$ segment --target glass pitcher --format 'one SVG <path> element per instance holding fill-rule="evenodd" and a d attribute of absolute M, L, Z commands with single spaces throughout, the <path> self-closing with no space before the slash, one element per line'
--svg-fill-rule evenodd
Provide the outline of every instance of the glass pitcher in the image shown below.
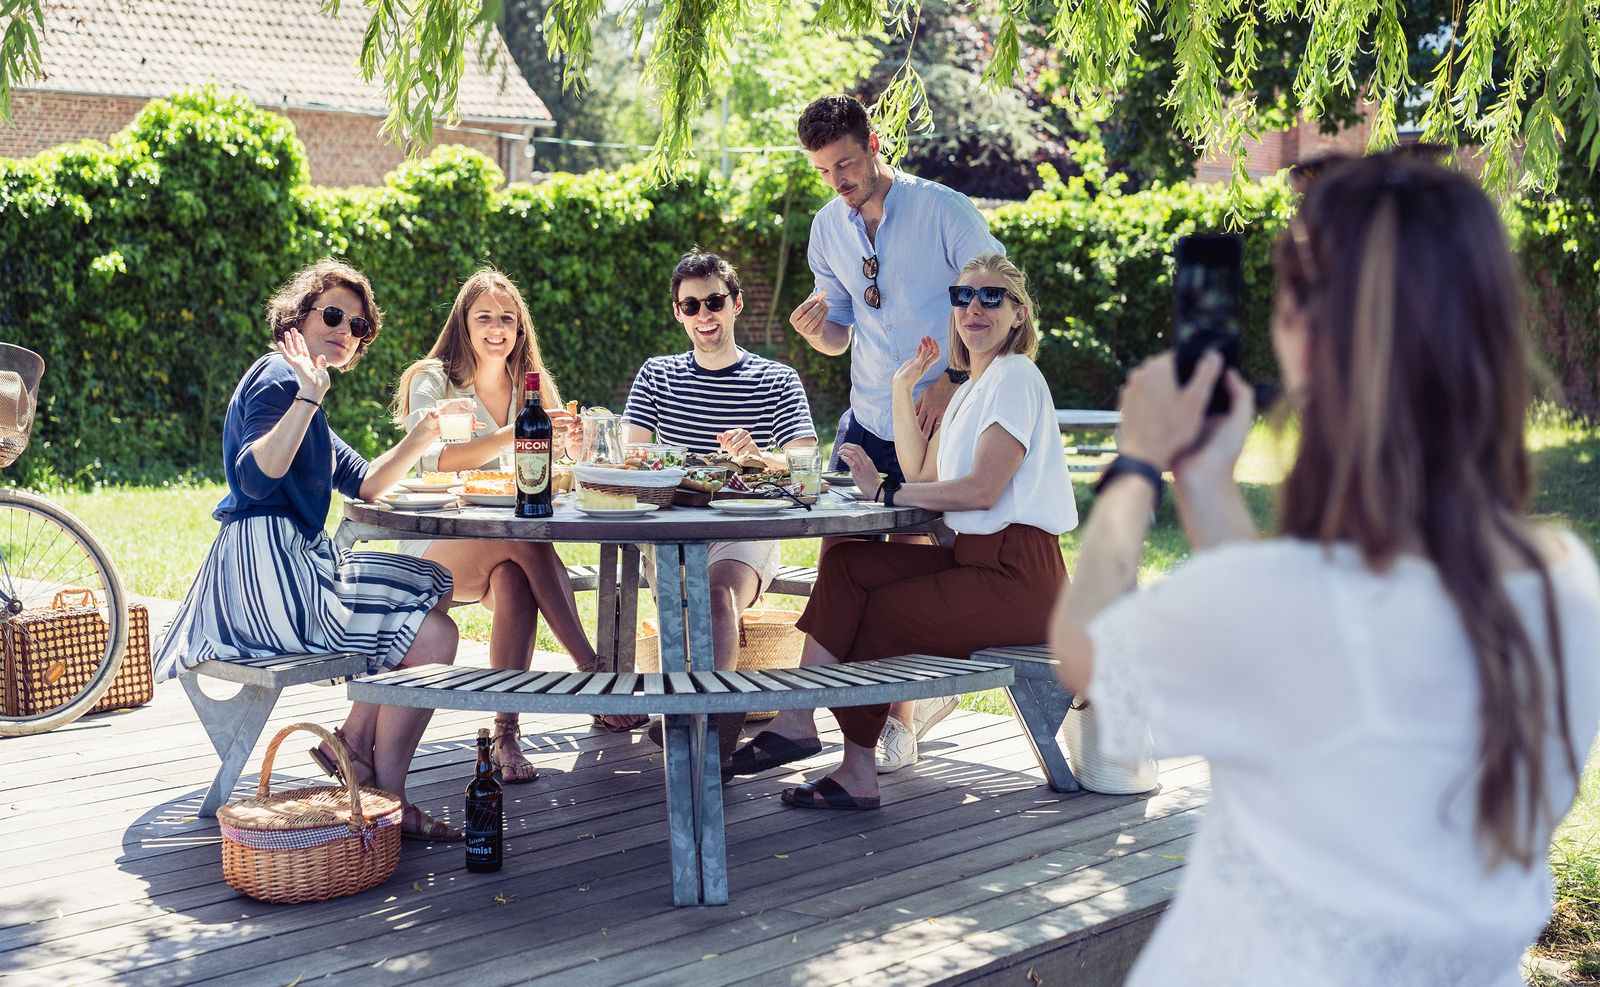
<path fill-rule="evenodd" d="M 583 436 L 579 462 L 619 465 L 624 462 L 621 427 L 621 419 L 605 409 L 591 408 L 582 413 Z"/>

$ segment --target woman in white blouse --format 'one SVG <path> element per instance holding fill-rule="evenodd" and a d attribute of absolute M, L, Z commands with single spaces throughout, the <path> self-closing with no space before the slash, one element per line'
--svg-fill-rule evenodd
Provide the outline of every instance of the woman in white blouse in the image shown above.
<path fill-rule="evenodd" d="M 1251 391 L 1233 371 L 1225 376 L 1232 412 L 1207 422 L 1203 415 L 1221 360 L 1208 354 L 1186 388 L 1177 384 L 1170 355 L 1153 359 L 1132 374 L 1123 392 L 1122 465 L 1109 472 L 1084 533 L 1078 567 L 1052 625 L 1063 681 L 1093 702 L 1109 754 L 1134 755 L 1152 733 L 1158 754 L 1208 756 L 1214 790 L 1175 900 L 1132 972 L 1132 984 L 1520 985 L 1519 957 L 1549 916 L 1548 839 L 1572 800 L 1600 715 L 1600 582 L 1591 550 L 1571 534 L 1531 523 L 1526 515 L 1532 485 L 1523 432 L 1529 393 L 1517 275 L 1496 209 L 1469 178 L 1425 162 L 1381 156 L 1342 163 L 1318 178 L 1277 249 L 1273 341 L 1287 392 L 1300 415 L 1298 455 L 1281 491 L 1279 536 L 1259 541 L 1232 472 L 1253 418 Z M 1158 586 L 1129 594 L 1165 469 L 1172 471 L 1178 516 L 1197 554 Z"/>
<path fill-rule="evenodd" d="M 515 417 L 525 399 L 520 386 L 528 370 L 541 373 L 541 400 L 560 433 L 575 437 L 554 379 L 543 362 L 533 324 L 518 288 L 500 272 L 487 269 L 476 272 L 463 285 L 429 356 L 411 365 L 401 377 L 396 396 L 397 420 L 404 426 L 426 414 L 438 401 L 472 399 L 476 424 L 471 441 L 454 444 L 435 443 L 422 457 L 421 468 L 427 472 L 497 468 L 500 451 L 510 445 Z M 581 670 L 596 667 L 597 656 L 581 625 L 565 567 L 552 545 L 508 540 L 401 541 L 399 550 L 442 564 L 452 572 L 457 602 L 479 602 L 494 613 L 488 650 L 491 668 L 528 669 L 535 642 L 539 614 L 543 612 L 553 634 Z M 507 783 L 532 782 L 538 774 L 519 749 L 519 726 L 516 714 L 498 714 L 491 756 Z M 628 728 L 643 723 L 643 718 L 609 718 L 598 723 L 608 728 Z"/>
<path fill-rule="evenodd" d="M 969 261 L 949 291 L 952 308 L 948 343 L 950 366 L 970 370 L 970 379 L 957 389 L 932 440 L 924 440 L 916 420 L 912 388 L 938 357 L 938 344 L 929 337 L 895 375 L 893 395 L 897 449 L 906 483 L 882 482 L 871 459 L 856 445 L 839 450 L 863 495 L 885 503 L 941 510 L 956 538 L 953 546 L 850 541 L 825 554 L 814 592 L 798 625 L 807 634 L 801 663 L 817 665 L 918 653 L 965 658 L 983 647 L 1044 642 L 1050 610 L 1067 577 L 1057 538 L 1077 524 L 1076 508 L 1049 387 L 1033 361 L 1039 338 L 1023 273 L 1001 254 L 986 254 Z M 827 777 L 783 792 L 784 802 L 804 808 L 870 809 L 879 807 L 875 749 L 890 709 L 884 705 L 833 710 L 846 739 L 843 764 Z M 752 774 L 820 751 L 813 710 L 785 711 L 732 757 L 729 772 Z"/>

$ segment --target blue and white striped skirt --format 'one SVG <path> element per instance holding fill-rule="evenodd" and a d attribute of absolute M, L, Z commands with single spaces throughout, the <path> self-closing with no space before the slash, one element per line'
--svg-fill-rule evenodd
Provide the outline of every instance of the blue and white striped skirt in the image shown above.
<path fill-rule="evenodd" d="M 157 677 L 175 677 L 180 670 L 213 658 L 257 656 L 306 652 L 353 652 L 366 655 L 369 673 L 393 668 L 404 658 L 426 615 L 452 587 L 451 575 L 443 566 L 422 559 L 380 552 L 351 552 L 338 549 L 324 531 L 307 538 L 288 518 L 271 516 L 252 516 L 223 525 L 154 658 Z"/>

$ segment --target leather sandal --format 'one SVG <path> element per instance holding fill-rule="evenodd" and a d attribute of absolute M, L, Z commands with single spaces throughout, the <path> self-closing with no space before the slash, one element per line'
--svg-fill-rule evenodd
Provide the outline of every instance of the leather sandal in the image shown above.
<path fill-rule="evenodd" d="M 824 777 L 815 782 L 784 789 L 780 799 L 787 805 L 804 808 L 848 810 L 877 810 L 880 806 L 880 798 L 876 796 L 853 796 L 831 777 Z"/>
<path fill-rule="evenodd" d="M 402 838 L 431 842 L 461 842 L 465 840 L 464 832 L 434 818 L 416 804 L 409 803 L 403 808 L 401 828 Z"/>
<path fill-rule="evenodd" d="M 509 717 L 497 716 L 494 722 L 493 740 L 490 751 L 490 761 L 500 773 L 500 780 L 505 784 L 526 784 L 537 780 L 538 772 L 534 765 L 521 753 L 519 743 L 519 719 L 514 715 Z M 501 757 L 503 749 L 514 756 Z"/>
<path fill-rule="evenodd" d="M 724 774 L 737 776 L 758 774 L 767 770 L 820 753 L 822 746 L 820 739 L 814 737 L 792 740 L 772 731 L 762 731 L 754 736 L 749 742 L 733 751 L 724 770 Z"/>
<path fill-rule="evenodd" d="M 341 728 L 335 728 L 332 733 L 346 749 L 356 769 L 357 777 L 356 782 L 358 787 L 375 787 L 375 770 L 370 757 L 364 757 L 361 751 L 349 741 Z M 309 755 L 322 771 L 330 777 L 342 783 L 346 783 L 336 758 L 320 744 L 309 751 Z"/>

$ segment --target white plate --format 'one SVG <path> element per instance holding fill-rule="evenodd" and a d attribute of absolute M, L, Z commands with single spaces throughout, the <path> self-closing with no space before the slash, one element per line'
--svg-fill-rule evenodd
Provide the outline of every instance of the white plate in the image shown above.
<path fill-rule="evenodd" d="M 750 499 L 735 499 L 713 500 L 710 505 L 714 509 L 733 514 L 762 514 L 777 513 L 796 505 L 788 499 Z"/>
<path fill-rule="evenodd" d="M 591 508 L 578 505 L 576 509 L 587 516 L 606 519 L 619 519 L 640 517 L 659 510 L 658 504 L 641 504 L 631 508 L 613 508 L 609 509 L 597 508 Z"/>
<path fill-rule="evenodd" d="M 407 478 L 400 481 L 397 485 L 409 491 L 421 493 L 436 493 L 447 492 L 454 486 L 459 484 L 459 480 L 453 480 L 442 483 L 429 483 L 417 478 Z"/>
<path fill-rule="evenodd" d="M 382 498 L 382 502 L 397 510 L 418 511 L 434 510 L 456 505 L 456 498 L 449 494 L 413 493 L 399 493 L 388 495 Z"/>
<path fill-rule="evenodd" d="M 466 503 L 479 506 L 509 507 L 515 506 L 516 500 L 515 494 L 503 495 L 467 493 L 462 484 L 450 488 L 451 493 L 457 495 Z"/>

